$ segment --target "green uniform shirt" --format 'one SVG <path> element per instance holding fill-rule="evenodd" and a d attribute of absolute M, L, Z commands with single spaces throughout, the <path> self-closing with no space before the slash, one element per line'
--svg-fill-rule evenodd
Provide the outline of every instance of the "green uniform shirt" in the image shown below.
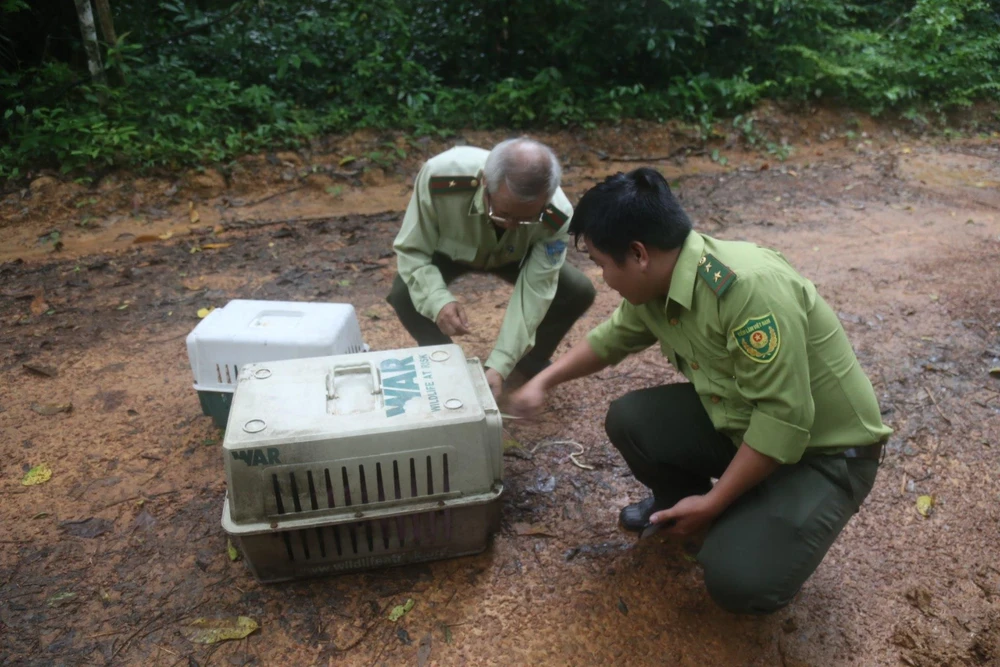
<path fill-rule="evenodd" d="M 834 312 L 818 294 L 813 284 L 795 271 L 779 253 L 748 243 L 716 240 L 692 231 L 685 241 L 672 276 L 668 297 L 637 306 L 623 301 L 610 318 L 587 334 L 594 353 L 612 364 L 659 341 L 662 353 L 693 385 L 716 429 L 730 436 L 737 446 L 742 442 L 783 464 L 799 461 L 806 448 L 844 448 L 881 442 L 892 432 L 882 421 L 873 387 L 858 362 L 844 330 Z"/>
<path fill-rule="evenodd" d="M 485 205 L 482 172 L 489 151 L 471 147 L 455 147 L 428 160 L 419 172 L 401 229 L 394 242 L 399 274 L 407 286 L 416 310 L 434 322 L 441 309 L 456 298 L 448 291 L 440 272 L 431 262 L 435 251 L 478 270 L 492 270 L 516 262 L 524 264 L 516 282 L 493 350 L 485 364 L 506 378 L 515 365 L 534 345 L 535 333 L 555 295 L 559 273 L 565 259 L 572 206 L 560 188 L 556 191 L 539 224 L 521 225 L 497 238 L 494 225 L 489 221 Z"/>

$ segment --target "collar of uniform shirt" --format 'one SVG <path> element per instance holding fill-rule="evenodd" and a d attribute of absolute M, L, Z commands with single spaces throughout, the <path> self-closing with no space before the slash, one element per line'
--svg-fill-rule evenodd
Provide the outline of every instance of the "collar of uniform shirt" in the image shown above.
<path fill-rule="evenodd" d="M 674 301 L 686 309 L 691 308 L 699 259 L 704 255 L 705 239 L 692 229 L 685 240 L 672 273 L 667 302 Z"/>

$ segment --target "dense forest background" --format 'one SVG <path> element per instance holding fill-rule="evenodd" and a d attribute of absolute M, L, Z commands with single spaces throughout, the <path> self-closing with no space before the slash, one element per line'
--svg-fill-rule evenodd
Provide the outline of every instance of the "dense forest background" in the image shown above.
<path fill-rule="evenodd" d="M 838 103 L 876 114 L 888 111 L 919 122 L 936 122 L 950 110 L 1000 98 L 1000 0 L 631 0 L 237 0 L 94 0 L 97 48 L 87 52 L 81 16 L 91 9 L 90 0 L 0 0 L 0 180 L 21 177 L 29 168 L 52 167 L 67 171 L 104 165 L 140 169 L 219 161 L 268 146 L 293 146 L 312 137 L 366 127 L 389 128 L 425 135 L 461 128 L 578 126 L 627 118 L 682 119 L 708 131 L 718 118 L 732 118 L 762 99 Z"/>

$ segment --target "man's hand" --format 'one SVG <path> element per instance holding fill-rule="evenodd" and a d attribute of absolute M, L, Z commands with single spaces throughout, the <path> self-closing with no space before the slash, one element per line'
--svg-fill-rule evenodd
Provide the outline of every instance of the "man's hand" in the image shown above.
<path fill-rule="evenodd" d="M 515 392 L 508 399 L 507 408 L 510 413 L 517 417 L 528 418 L 536 416 L 540 411 L 544 404 L 545 398 L 545 389 L 541 382 L 533 380 L 525 384 Z"/>
<path fill-rule="evenodd" d="M 443 333 L 448 336 L 454 336 L 470 334 L 470 327 L 464 309 L 457 301 L 453 301 L 444 306 L 439 312 L 436 323 Z"/>
<path fill-rule="evenodd" d="M 489 386 L 495 399 L 499 399 L 503 388 L 503 379 L 499 372 L 491 368 L 487 368 L 485 371 L 485 375 Z"/>
<path fill-rule="evenodd" d="M 650 524 L 666 523 L 665 528 L 670 535 L 686 536 L 696 533 L 705 528 L 721 513 L 723 508 L 709 495 L 696 495 L 683 498 L 671 508 L 657 512 L 650 516 Z"/>

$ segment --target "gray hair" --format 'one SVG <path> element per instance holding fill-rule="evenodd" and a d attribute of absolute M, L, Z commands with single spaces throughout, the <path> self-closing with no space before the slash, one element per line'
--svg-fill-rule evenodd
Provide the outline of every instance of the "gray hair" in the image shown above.
<path fill-rule="evenodd" d="M 513 196 L 521 201 L 532 201 L 545 194 L 547 199 L 551 199 L 560 185 L 561 177 L 561 169 L 558 159 L 550 148 L 540 142 L 523 137 L 506 140 L 496 145 L 488 155 L 484 169 L 484 177 L 487 186 L 491 192 L 497 192 L 504 183 Z"/>

